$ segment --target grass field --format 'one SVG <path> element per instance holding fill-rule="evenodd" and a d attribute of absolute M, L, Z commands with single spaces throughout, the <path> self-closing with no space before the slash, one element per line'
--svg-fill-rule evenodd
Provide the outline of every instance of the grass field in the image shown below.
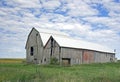
<path fill-rule="evenodd" d="M 9 59 L 5 58 L 7 59 L 4 58 L 2 59 L 0 59 L 0 63 L 3 63 L 1 64 L 6 63 L 21 63 L 25 61 L 25 59 Z"/>
<path fill-rule="evenodd" d="M 19 59 L 19 63 L 17 59 L 16 60 L 12 59 L 3 59 L 1 60 L 0 61 L 0 82 L 120 82 L 120 63 L 115 63 L 97 64 L 90 64 L 78 65 L 69 67 L 65 67 L 52 65 L 28 65 L 24 63 L 22 59 Z"/>

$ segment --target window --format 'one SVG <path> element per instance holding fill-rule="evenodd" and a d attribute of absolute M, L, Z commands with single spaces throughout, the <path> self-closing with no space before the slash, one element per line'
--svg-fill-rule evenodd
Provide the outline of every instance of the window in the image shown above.
<path fill-rule="evenodd" d="M 38 34 L 35 35 L 38 36 Z"/>
<path fill-rule="evenodd" d="M 33 56 L 34 52 L 34 48 L 32 46 L 30 49 L 30 55 Z"/>
<path fill-rule="evenodd" d="M 46 58 L 45 57 L 44 62 L 46 62 Z"/>
<path fill-rule="evenodd" d="M 53 38 L 51 38 L 51 49 L 53 46 Z"/>
<path fill-rule="evenodd" d="M 52 56 L 53 50 L 53 38 L 51 38 L 51 49 L 50 56 Z"/>

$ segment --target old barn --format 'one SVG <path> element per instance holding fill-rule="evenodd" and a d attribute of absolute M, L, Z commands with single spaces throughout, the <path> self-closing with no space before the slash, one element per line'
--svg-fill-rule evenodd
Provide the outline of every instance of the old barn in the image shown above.
<path fill-rule="evenodd" d="M 64 33 L 58 31 L 48 30 L 37 28 L 32 28 L 31 32 L 29 33 L 28 38 L 27 40 L 25 50 L 26 48 L 26 57 L 27 63 L 44 64 L 48 64 L 50 63 L 52 58 L 56 58 L 58 63 L 61 65 L 67 65 L 82 64 L 97 63 L 114 62 L 115 58 L 115 54 L 114 50 L 112 50 L 107 47 L 97 44 L 85 41 L 79 39 L 75 39 Z"/>

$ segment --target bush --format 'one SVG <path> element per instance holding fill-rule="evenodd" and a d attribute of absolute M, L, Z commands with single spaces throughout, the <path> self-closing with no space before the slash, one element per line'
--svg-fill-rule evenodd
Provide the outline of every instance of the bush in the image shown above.
<path fill-rule="evenodd" d="M 55 57 L 54 57 L 50 59 L 50 64 L 57 65 L 58 63 L 58 59 Z"/>

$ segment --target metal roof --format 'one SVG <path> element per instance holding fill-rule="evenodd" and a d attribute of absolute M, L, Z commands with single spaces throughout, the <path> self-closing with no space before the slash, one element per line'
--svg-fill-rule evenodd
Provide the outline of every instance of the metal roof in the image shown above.
<path fill-rule="evenodd" d="M 42 33 L 52 35 L 59 35 L 62 36 L 60 35 L 64 36 L 62 35 L 66 36 L 70 36 L 68 34 L 57 30 L 44 29 L 38 28 L 34 28 L 40 33 Z"/>
<path fill-rule="evenodd" d="M 93 50 L 103 52 L 114 53 L 114 50 L 111 49 L 105 46 L 100 45 L 95 43 L 84 41 L 79 39 L 75 39 L 69 36 L 68 34 L 61 32 L 50 30 L 36 28 L 35 27 L 36 31 L 37 29 L 40 34 L 41 38 L 43 42 L 44 47 L 45 46 L 51 35 L 53 37 L 58 44 L 62 47 L 76 48 L 83 49 Z"/>
<path fill-rule="evenodd" d="M 111 49 L 105 46 L 100 45 L 95 43 L 85 41 L 78 39 L 74 39 L 70 37 L 65 37 L 57 36 L 53 36 L 53 37 L 58 44 L 62 47 L 76 48 L 81 49 L 93 50 L 103 52 L 114 53 L 114 50 Z"/>
<path fill-rule="evenodd" d="M 35 28 L 40 34 L 41 38 L 43 42 L 44 47 L 45 46 L 47 42 L 51 35 L 52 37 L 53 35 L 56 36 L 65 36 L 63 37 L 68 36 L 70 35 L 67 34 L 59 31 L 51 30 L 47 29 Z"/>

